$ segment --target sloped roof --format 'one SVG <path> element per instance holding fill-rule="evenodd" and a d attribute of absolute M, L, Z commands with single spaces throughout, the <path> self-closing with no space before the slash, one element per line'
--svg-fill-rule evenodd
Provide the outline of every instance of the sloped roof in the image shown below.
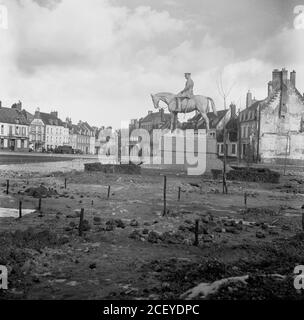
<path fill-rule="evenodd" d="M 93 131 L 92 127 L 86 122 L 82 122 L 78 124 L 78 127 L 84 130 L 91 131 Z"/>
<path fill-rule="evenodd" d="M 226 109 L 228 110 L 223 110 L 217 111 L 217 117 L 213 112 L 209 112 L 208 111 L 207 116 L 209 120 L 209 128 L 212 129 L 216 129 L 216 128 L 218 124 L 223 118 L 227 113 L 230 110 Z M 182 129 L 186 130 L 187 129 L 193 129 L 194 127 L 194 123 L 197 122 L 197 128 L 200 129 L 205 129 L 206 127 L 205 120 L 203 119 L 199 113 L 192 118 L 187 121 L 189 122 L 187 122 L 182 125 Z"/>
<path fill-rule="evenodd" d="M 157 118 L 161 118 L 161 113 L 159 112 L 154 112 L 149 114 L 145 117 L 140 120 L 140 122 L 152 122 L 153 120 L 153 119 Z M 171 119 L 171 115 L 169 113 L 165 113 L 163 114 L 164 118 L 164 121 L 166 121 L 170 119 Z"/>
<path fill-rule="evenodd" d="M 226 125 L 226 129 L 231 130 L 237 130 L 238 126 L 238 119 L 239 118 L 235 117 L 230 119 L 229 120 Z"/>
<path fill-rule="evenodd" d="M 0 110 L 0 122 L 4 123 L 15 124 L 25 125 L 29 125 L 29 121 L 28 121 L 23 113 L 17 109 L 13 108 L 7 108 L 1 107 Z"/>
<path fill-rule="evenodd" d="M 64 126 L 64 123 L 58 118 L 54 115 L 47 113 L 40 112 L 40 117 L 43 122 L 47 125 L 62 126 Z"/>
<path fill-rule="evenodd" d="M 265 100 L 261 100 L 254 102 L 251 106 L 241 111 L 241 113 L 245 111 L 252 111 L 257 110 L 258 107 L 260 103 L 264 101 Z"/>
<path fill-rule="evenodd" d="M 34 115 L 24 109 L 20 112 L 22 112 L 27 120 L 31 122 L 34 118 Z"/>

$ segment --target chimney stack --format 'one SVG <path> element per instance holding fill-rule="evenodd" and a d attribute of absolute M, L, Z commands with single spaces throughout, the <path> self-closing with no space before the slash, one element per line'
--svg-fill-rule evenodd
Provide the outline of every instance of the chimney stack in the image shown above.
<path fill-rule="evenodd" d="M 273 90 L 277 90 L 281 89 L 282 76 L 282 72 L 277 69 L 275 69 L 274 71 L 273 69 L 272 78 L 272 84 Z"/>
<path fill-rule="evenodd" d="M 268 98 L 272 95 L 273 89 L 273 84 L 271 80 L 269 83 L 268 81 Z"/>
<path fill-rule="evenodd" d="M 35 112 L 35 118 L 40 119 L 40 110 L 38 107 Z"/>
<path fill-rule="evenodd" d="M 50 113 L 53 117 L 58 118 L 58 112 L 57 111 L 53 111 Z"/>
<path fill-rule="evenodd" d="M 22 101 L 21 103 L 20 99 L 18 103 L 14 103 L 11 108 L 14 109 L 18 110 L 19 111 L 23 110 L 22 109 Z"/>
<path fill-rule="evenodd" d="M 288 72 L 284 67 L 282 70 L 282 83 L 286 85 L 287 85 L 288 79 Z"/>
<path fill-rule="evenodd" d="M 231 115 L 231 119 L 236 117 L 236 105 L 233 103 L 230 104 Z"/>
<path fill-rule="evenodd" d="M 292 86 L 295 87 L 296 87 L 296 73 L 294 69 L 290 74 L 290 81 Z"/>
<path fill-rule="evenodd" d="M 251 94 L 250 89 L 247 94 L 246 101 L 246 108 L 249 108 L 252 104 L 252 92 Z"/>

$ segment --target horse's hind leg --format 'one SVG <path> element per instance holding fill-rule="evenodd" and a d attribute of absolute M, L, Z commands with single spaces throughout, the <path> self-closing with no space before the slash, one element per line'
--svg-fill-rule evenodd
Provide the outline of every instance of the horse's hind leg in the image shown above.
<path fill-rule="evenodd" d="M 206 126 L 206 130 L 209 131 L 209 119 L 207 115 L 207 114 L 201 112 L 201 115 L 204 120 L 205 120 Z"/>

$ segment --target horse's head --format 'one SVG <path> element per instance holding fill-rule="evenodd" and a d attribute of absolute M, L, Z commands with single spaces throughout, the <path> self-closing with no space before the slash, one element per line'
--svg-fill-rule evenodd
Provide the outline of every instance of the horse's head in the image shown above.
<path fill-rule="evenodd" d="M 155 109 L 159 109 L 159 105 L 160 99 L 158 96 L 151 94 L 151 96 L 153 103 Z"/>

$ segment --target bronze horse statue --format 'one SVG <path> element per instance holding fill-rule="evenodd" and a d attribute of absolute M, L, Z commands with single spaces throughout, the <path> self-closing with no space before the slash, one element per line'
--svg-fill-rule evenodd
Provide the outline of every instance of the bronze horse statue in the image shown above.
<path fill-rule="evenodd" d="M 215 104 L 212 98 L 200 95 L 196 95 L 189 99 L 183 99 L 181 106 L 181 110 L 177 111 L 177 106 L 176 95 L 171 93 L 161 92 L 163 93 L 151 94 L 152 100 L 155 108 L 160 109 L 159 102 L 162 101 L 168 106 L 168 109 L 171 114 L 171 132 L 176 131 L 177 121 L 177 117 L 178 113 L 190 113 L 197 110 L 205 121 L 207 130 L 209 130 L 209 120 L 206 114 L 209 112 L 210 108 L 209 109 L 210 104 L 215 115 L 217 116 L 217 112 L 216 109 Z"/>

